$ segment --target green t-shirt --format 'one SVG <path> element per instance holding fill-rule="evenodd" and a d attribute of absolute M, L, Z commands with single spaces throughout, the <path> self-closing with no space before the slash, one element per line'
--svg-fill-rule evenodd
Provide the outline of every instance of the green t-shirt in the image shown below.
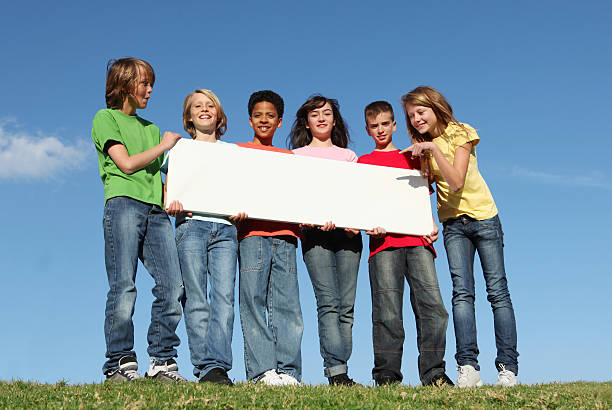
<path fill-rule="evenodd" d="M 112 197 L 125 196 L 147 203 L 162 206 L 162 185 L 160 169 L 163 159 L 163 155 L 158 158 L 146 167 L 130 175 L 126 174 L 119 169 L 105 149 L 105 145 L 110 141 L 116 141 L 125 146 L 127 151 L 130 156 L 143 152 L 161 143 L 161 134 L 159 128 L 150 122 L 139 117 L 127 115 L 115 109 L 101 109 L 94 118 L 92 129 L 92 136 L 98 155 L 100 174 L 105 190 L 105 202 Z"/>

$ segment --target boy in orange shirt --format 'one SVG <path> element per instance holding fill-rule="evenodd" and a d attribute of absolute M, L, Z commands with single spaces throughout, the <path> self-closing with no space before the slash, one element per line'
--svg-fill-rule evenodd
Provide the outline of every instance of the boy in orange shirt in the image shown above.
<path fill-rule="evenodd" d="M 259 382 L 269 385 L 297 385 L 301 379 L 301 345 L 303 325 L 299 296 L 296 259 L 297 239 L 299 235 L 299 225 L 288 223 L 248 219 L 246 214 L 242 213 L 233 219 L 239 224 L 238 236 L 239 244 L 239 305 L 244 340 L 246 376 L 248 380 Z M 242 147 L 293 154 L 291 151 L 274 147 L 272 142 L 275 131 L 282 125 L 284 102 L 278 94 L 268 90 L 252 93 L 248 104 L 249 122 L 254 131 L 254 137 L 251 142 L 236 144 Z"/>

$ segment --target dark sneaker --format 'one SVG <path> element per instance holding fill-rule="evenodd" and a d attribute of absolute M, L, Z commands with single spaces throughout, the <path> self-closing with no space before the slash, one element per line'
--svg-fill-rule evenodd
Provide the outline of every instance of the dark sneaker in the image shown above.
<path fill-rule="evenodd" d="M 391 374 L 387 374 L 383 373 L 378 375 L 374 378 L 376 386 L 382 386 L 401 383 L 401 379 L 397 378 L 395 375 Z"/>
<path fill-rule="evenodd" d="M 142 379 L 142 376 L 137 372 L 138 366 L 137 359 L 133 356 L 123 356 L 119 361 L 119 367 L 114 371 L 110 373 L 106 374 L 106 381 L 118 382 L 131 381 L 135 380 Z"/>
<path fill-rule="evenodd" d="M 217 384 L 222 385 L 233 386 L 234 384 L 229 378 L 226 371 L 220 368 L 213 368 L 205 375 L 201 378 L 199 380 L 200 383 L 208 382 Z"/>
<path fill-rule="evenodd" d="M 350 386 L 354 386 L 357 384 L 355 381 L 348 377 L 347 373 L 343 373 L 328 378 L 329 384 L 330 385 L 339 385 Z"/>
<path fill-rule="evenodd" d="M 450 378 L 444 373 L 442 373 L 442 374 L 434 376 L 430 381 L 422 385 L 427 386 L 434 386 L 441 387 L 445 386 L 452 387 L 454 386 L 454 384 Z"/>
<path fill-rule="evenodd" d="M 170 359 L 165 362 L 160 364 L 156 364 L 155 360 L 151 357 L 151 364 L 149 370 L 145 374 L 145 378 L 150 378 L 161 381 L 168 382 L 187 382 L 187 379 L 186 379 L 178 373 L 178 365 L 174 359 Z"/>

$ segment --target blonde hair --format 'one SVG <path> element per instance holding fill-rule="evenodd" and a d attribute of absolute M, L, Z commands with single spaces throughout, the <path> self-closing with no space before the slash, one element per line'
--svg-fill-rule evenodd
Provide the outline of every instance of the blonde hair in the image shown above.
<path fill-rule="evenodd" d="M 130 57 L 114 60 L 110 60 L 107 65 L 107 74 L 105 96 L 107 108 L 120 109 L 123 105 L 126 98 L 134 92 L 137 86 L 138 74 L 142 72 L 152 87 L 155 81 L 155 74 L 153 69 L 149 63 L 143 60 Z"/>
<path fill-rule="evenodd" d="M 218 98 L 211 90 L 205 89 L 197 89 L 185 98 L 183 105 L 183 123 L 185 131 L 194 139 L 196 135 L 196 130 L 192 121 L 190 120 L 191 116 L 190 112 L 193 98 L 197 94 L 201 94 L 209 98 L 215 106 L 217 112 L 216 137 L 218 139 L 226 132 L 227 126 L 227 119 L 220 102 Z"/>

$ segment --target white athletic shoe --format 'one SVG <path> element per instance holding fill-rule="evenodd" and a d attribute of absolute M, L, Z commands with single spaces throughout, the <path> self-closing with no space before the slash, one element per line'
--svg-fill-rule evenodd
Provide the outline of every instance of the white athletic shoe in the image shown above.
<path fill-rule="evenodd" d="M 290 375 L 285 373 L 277 373 L 279 378 L 280 378 L 283 383 L 283 385 L 301 385 L 301 384 L 297 379 Z"/>
<path fill-rule="evenodd" d="M 494 386 L 511 387 L 517 385 L 516 375 L 511 371 L 506 369 L 504 365 L 500 363 L 500 369 L 501 369 L 498 373 L 498 379 Z"/>
<path fill-rule="evenodd" d="M 257 383 L 262 383 L 269 386 L 280 386 L 285 385 L 285 384 L 278 373 L 273 369 L 270 369 L 257 379 Z"/>
<path fill-rule="evenodd" d="M 478 387 L 482 386 L 483 384 L 480 378 L 479 371 L 475 369 L 472 365 L 464 365 L 462 366 L 457 366 L 457 369 L 459 372 L 457 380 L 455 387 L 461 388 L 465 388 Z"/>
<path fill-rule="evenodd" d="M 187 379 L 178 373 L 178 365 L 174 359 L 169 359 L 165 362 L 158 365 L 153 358 L 150 358 L 150 366 L 149 370 L 145 374 L 145 378 L 150 378 L 166 382 L 187 382 Z"/>

